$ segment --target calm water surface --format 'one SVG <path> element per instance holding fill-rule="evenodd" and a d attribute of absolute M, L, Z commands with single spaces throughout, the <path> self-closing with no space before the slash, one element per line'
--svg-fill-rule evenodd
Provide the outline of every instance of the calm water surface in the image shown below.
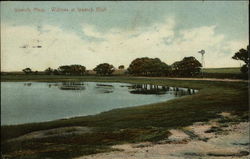
<path fill-rule="evenodd" d="M 36 82 L 1 82 L 1 125 L 7 125 L 27 123 L 47 121 L 78 116 L 92 115 L 113 109 L 155 103 L 172 99 L 185 95 L 190 95 L 197 92 L 197 90 L 182 88 L 165 87 L 152 85 L 137 85 L 122 83 L 111 83 L 89 82 L 60 82 L 56 83 Z"/>

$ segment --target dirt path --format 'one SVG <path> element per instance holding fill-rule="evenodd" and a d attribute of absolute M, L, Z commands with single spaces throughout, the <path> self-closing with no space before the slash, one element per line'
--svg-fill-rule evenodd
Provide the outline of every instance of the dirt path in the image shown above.
<path fill-rule="evenodd" d="M 180 129 L 170 130 L 172 134 L 169 138 L 163 141 L 157 143 L 143 142 L 145 143 L 131 144 L 116 145 L 112 147 L 121 150 L 119 151 L 115 151 L 107 153 L 103 153 L 92 155 L 80 157 L 76 159 L 201 159 L 227 159 L 231 158 L 236 159 L 246 159 L 250 158 L 249 151 L 249 122 L 242 122 L 240 123 L 227 125 L 219 123 L 215 120 L 212 120 L 206 123 L 195 123 L 194 125 L 190 126 Z M 227 113 L 221 115 L 228 115 Z"/>

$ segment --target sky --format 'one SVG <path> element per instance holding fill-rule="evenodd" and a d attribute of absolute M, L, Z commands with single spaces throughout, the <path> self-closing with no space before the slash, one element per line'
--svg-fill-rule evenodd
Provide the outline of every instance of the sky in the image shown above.
<path fill-rule="evenodd" d="M 33 70 L 42 71 L 49 67 L 56 69 L 62 65 L 78 64 L 83 65 L 88 69 L 92 69 L 100 63 L 109 63 L 117 67 L 122 64 L 127 68 L 133 59 L 141 57 L 159 58 L 169 65 L 188 56 L 193 56 L 200 61 L 202 56 L 197 52 L 204 48 L 205 51 L 205 68 L 226 67 L 238 67 L 243 64 L 231 58 L 239 49 L 246 48 L 249 42 L 249 32 L 248 1 L 129 1 L 108 1 L 62 2 L 33 2 L 29 1 L 25 2 L 1 2 L 1 71 L 20 71 L 28 66 Z"/>

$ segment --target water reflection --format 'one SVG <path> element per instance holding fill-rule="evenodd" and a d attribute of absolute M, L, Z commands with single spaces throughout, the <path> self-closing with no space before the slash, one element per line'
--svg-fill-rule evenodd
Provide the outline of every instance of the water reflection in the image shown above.
<path fill-rule="evenodd" d="M 127 87 L 129 92 L 132 94 L 159 95 L 167 94 L 171 94 L 178 97 L 181 96 L 187 95 L 191 95 L 197 92 L 198 91 L 193 89 L 187 88 L 182 88 L 174 87 L 164 86 L 149 84 L 133 84 L 131 85 L 120 85 L 120 87 Z M 78 90 L 83 91 L 87 88 L 85 87 L 88 85 L 83 82 L 64 82 L 60 83 L 49 83 L 48 86 L 49 88 L 54 87 L 56 87 L 60 89 L 61 90 Z M 115 89 L 114 85 L 108 84 L 96 83 L 93 88 L 94 88 L 95 93 L 113 93 Z M 24 85 L 30 86 L 31 84 L 27 83 Z M 88 89 L 92 88 L 88 86 Z"/>
<path fill-rule="evenodd" d="M 60 89 L 61 90 L 84 90 L 86 89 L 84 83 L 82 82 L 64 82 L 60 83 L 50 83 L 48 84 L 49 88 L 54 87 L 56 87 Z"/>
<path fill-rule="evenodd" d="M 192 95 L 193 94 L 197 92 L 198 91 L 193 89 L 187 88 L 183 88 L 173 87 L 163 86 L 148 84 L 137 84 L 130 86 L 129 89 L 134 89 L 129 92 L 132 94 L 154 94 L 158 95 L 167 94 L 172 94 L 176 96 Z"/>
<path fill-rule="evenodd" d="M 114 86 L 113 85 L 105 84 L 96 84 L 95 90 L 96 88 L 97 93 L 113 93 L 114 91 Z"/>
<path fill-rule="evenodd" d="M 96 84 L 97 87 L 113 87 L 113 85 L 105 84 Z"/>
<path fill-rule="evenodd" d="M 134 90 L 129 91 L 131 92 L 129 93 L 136 94 L 155 94 L 159 95 L 162 94 L 166 94 L 166 92 L 165 87 L 160 86 L 156 85 L 144 84 L 138 84 L 134 85 L 131 85 L 133 86 L 129 88 Z"/>
<path fill-rule="evenodd" d="M 31 86 L 33 84 L 31 83 L 24 83 L 24 86 Z"/>
<path fill-rule="evenodd" d="M 64 90 L 85 90 L 85 88 L 84 83 L 80 82 L 63 82 L 61 86 L 59 86 L 59 89 Z"/>

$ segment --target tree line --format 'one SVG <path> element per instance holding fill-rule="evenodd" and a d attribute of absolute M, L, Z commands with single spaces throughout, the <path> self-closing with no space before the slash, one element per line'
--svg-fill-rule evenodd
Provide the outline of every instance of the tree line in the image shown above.
<path fill-rule="evenodd" d="M 155 58 L 143 57 L 141 58 L 137 58 L 131 62 L 131 63 L 125 72 L 126 74 L 140 76 L 179 76 L 183 75 L 188 76 L 194 76 L 198 74 L 199 74 L 201 65 L 198 60 L 197 60 L 193 57 L 185 57 L 183 60 L 175 62 L 173 65 L 168 65 L 160 60 L 159 58 Z M 75 65 L 66 65 L 60 66 L 56 69 L 54 69 L 50 67 L 45 70 L 44 71 L 45 74 L 50 75 L 84 75 L 88 74 L 88 73 L 85 66 L 79 65 L 73 64 Z M 101 63 L 94 68 L 93 71 L 95 71 L 97 75 L 105 76 L 110 75 L 112 75 L 115 70 L 115 68 L 112 64 L 106 63 Z M 26 68 L 22 70 L 26 74 L 37 74 L 30 69 L 30 68 Z M 125 69 L 124 65 L 120 65 L 117 69 L 124 70 L 126 70 Z"/>
<path fill-rule="evenodd" d="M 124 73 L 131 75 L 142 76 L 163 76 L 186 77 L 193 77 L 199 75 L 201 71 L 202 64 L 194 57 L 190 56 L 191 57 L 185 57 L 180 61 L 176 61 L 171 66 L 162 61 L 158 58 L 154 58 L 144 57 L 134 59 Z M 88 74 L 85 66 L 74 64 L 76 65 L 65 65 L 61 66 L 57 69 L 47 68 L 44 72 L 48 75 L 84 75 Z M 236 60 L 241 60 L 246 63 L 241 67 L 241 73 L 247 73 L 249 69 L 249 46 L 247 46 L 247 49 L 241 49 L 237 52 L 236 52 L 232 58 Z M 112 64 L 106 63 L 102 63 L 98 65 L 92 70 L 98 75 L 106 76 L 107 75 L 112 75 L 116 68 Z M 26 68 L 22 70 L 26 74 L 30 74 L 35 73 L 30 68 Z M 125 70 L 124 65 L 120 65 L 117 69 Z"/>

